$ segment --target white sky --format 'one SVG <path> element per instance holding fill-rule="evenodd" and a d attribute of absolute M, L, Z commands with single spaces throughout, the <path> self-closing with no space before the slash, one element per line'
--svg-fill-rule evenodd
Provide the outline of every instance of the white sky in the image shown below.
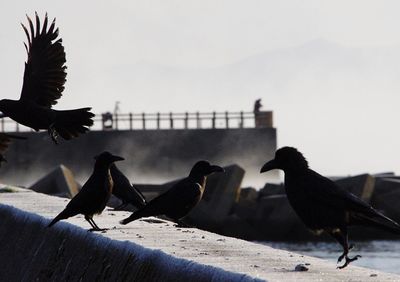
<path fill-rule="evenodd" d="M 261 97 L 266 109 L 274 110 L 279 146 L 294 145 L 304 152 L 312 167 L 325 174 L 349 174 L 390 170 L 400 171 L 399 95 L 400 85 L 400 16 L 400 1 L 170 1 L 116 1 L 84 1 L 0 1 L 0 40 L 2 48 L 0 54 L 0 71 L 3 97 L 18 98 L 21 87 L 24 61 L 26 57 L 22 42 L 26 39 L 19 22 L 26 23 L 25 12 L 32 16 L 35 9 L 42 17 L 46 10 L 51 18 L 56 17 L 67 53 L 68 75 L 65 93 L 56 108 L 92 106 L 95 112 L 111 111 L 116 100 L 121 101 L 121 111 L 199 111 L 251 110 L 253 101 Z"/>

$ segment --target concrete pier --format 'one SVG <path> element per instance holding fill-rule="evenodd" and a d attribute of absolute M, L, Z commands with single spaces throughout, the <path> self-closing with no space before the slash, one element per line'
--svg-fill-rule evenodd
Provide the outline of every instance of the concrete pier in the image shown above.
<path fill-rule="evenodd" d="M 105 233 L 95 234 L 85 231 L 90 227 L 81 215 L 58 223 L 51 228 L 46 227 L 50 219 L 57 215 L 65 206 L 69 200 L 45 195 L 25 189 L 1 186 L 0 191 L 0 262 L 2 266 L 0 272 L 0 281 L 57 280 L 79 280 L 88 281 L 97 279 L 101 280 L 156 281 L 250 281 L 256 279 L 271 281 L 400 281 L 399 275 L 385 273 L 369 269 L 351 266 L 343 270 L 336 269 L 336 265 L 327 261 L 269 247 L 192 228 L 178 228 L 168 221 L 150 218 L 133 222 L 126 226 L 121 226 L 118 222 L 131 213 L 107 210 L 101 215 L 94 218 L 97 224 L 103 228 L 111 228 Z M 305 264 L 310 270 L 301 272 L 294 271 L 297 264 Z"/>

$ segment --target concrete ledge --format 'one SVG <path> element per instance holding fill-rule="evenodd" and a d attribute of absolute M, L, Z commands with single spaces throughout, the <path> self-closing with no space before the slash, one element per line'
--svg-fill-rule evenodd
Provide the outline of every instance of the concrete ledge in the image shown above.
<path fill-rule="evenodd" d="M 159 250 L 154 250 L 142 247 L 132 242 L 112 240 L 104 236 L 92 233 L 68 223 L 62 222 L 55 228 L 47 228 L 48 220 L 40 216 L 17 209 L 10 206 L 0 205 L 0 216 L 2 220 L 0 226 L 0 260 L 1 266 L 0 281 L 154 281 L 256 281 L 248 275 L 229 272 L 218 268 L 200 264 L 184 259 L 176 258 Z"/>
<path fill-rule="evenodd" d="M 95 234 L 86 231 L 89 225 L 81 215 L 56 224 L 51 228 L 45 227 L 53 217 L 64 208 L 68 200 L 61 198 L 48 196 L 25 189 L 11 188 L 2 192 L 0 188 L 0 236 L 0 281 L 49 281 L 81 280 L 86 281 L 101 280 L 114 281 L 252 281 L 258 279 L 273 281 L 400 281 L 400 276 L 359 267 L 351 266 L 343 270 L 337 270 L 335 264 L 319 259 L 281 250 L 196 229 L 178 228 L 168 221 L 137 220 L 126 226 L 120 226 L 117 222 L 131 213 L 105 210 L 102 215 L 94 218 L 99 226 L 110 228 L 107 233 Z M 296 264 L 308 264 L 309 270 L 305 272 L 294 272 Z"/>

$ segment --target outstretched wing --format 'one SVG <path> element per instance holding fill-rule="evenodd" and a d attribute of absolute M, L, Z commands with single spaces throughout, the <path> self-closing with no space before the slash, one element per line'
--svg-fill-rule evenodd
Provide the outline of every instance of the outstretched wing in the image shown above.
<path fill-rule="evenodd" d="M 46 13 L 42 29 L 37 13 L 35 13 L 36 31 L 32 21 L 27 15 L 29 30 L 21 23 L 28 39 L 28 45 L 24 43 L 27 52 L 28 58 L 25 64 L 24 79 L 20 100 L 30 100 L 41 106 L 49 108 L 57 103 L 57 99 L 61 98 L 66 78 L 65 53 L 61 38 L 57 40 L 58 34 L 58 28 L 55 28 L 55 18 L 47 30 L 48 18 Z"/>

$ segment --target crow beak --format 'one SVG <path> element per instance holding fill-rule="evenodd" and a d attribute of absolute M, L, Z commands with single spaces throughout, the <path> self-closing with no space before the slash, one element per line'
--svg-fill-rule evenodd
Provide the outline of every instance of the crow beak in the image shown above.
<path fill-rule="evenodd" d="M 276 169 L 278 168 L 275 159 L 272 160 L 264 164 L 260 171 L 260 173 L 266 172 L 271 170 Z"/>
<path fill-rule="evenodd" d="M 210 168 L 211 172 L 225 172 L 225 171 L 222 167 L 215 165 L 211 165 Z"/>
<path fill-rule="evenodd" d="M 113 162 L 125 160 L 124 158 L 118 156 L 114 156 L 113 154 L 112 159 Z"/>

